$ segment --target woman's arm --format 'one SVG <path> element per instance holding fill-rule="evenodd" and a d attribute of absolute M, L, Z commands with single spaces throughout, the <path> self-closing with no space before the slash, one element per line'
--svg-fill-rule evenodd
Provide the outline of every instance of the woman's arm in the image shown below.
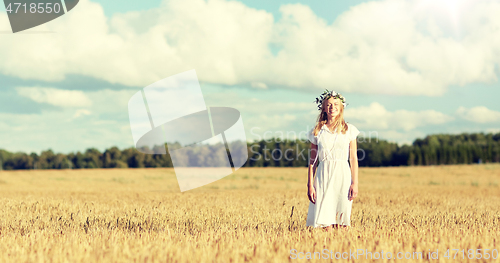
<path fill-rule="evenodd" d="M 308 169 L 308 184 L 307 182 L 308 194 L 309 200 L 313 203 L 315 203 L 316 199 L 316 194 L 314 186 L 314 178 L 315 168 L 317 164 L 315 161 L 317 153 L 317 145 L 311 143 L 311 148 L 309 164 Z"/>
<path fill-rule="evenodd" d="M 350 148 L 349 146 L 350 152 L 350 165 L 352 181 L 349 192 L 350 197 L 349 200 L 352 200 L 357 197 L 358 191 L 358 168 L 357 147 L 357 140 L 355 139 L 350 142 Z"/>

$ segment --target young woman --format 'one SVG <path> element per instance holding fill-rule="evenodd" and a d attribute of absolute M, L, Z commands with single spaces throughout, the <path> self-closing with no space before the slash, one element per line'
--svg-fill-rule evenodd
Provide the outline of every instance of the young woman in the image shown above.
<path fill-rule="evenodd" d="M 308 137 L 311 142 L 311 152 L 308 170 L 308 196 L 310 201 L 306 226 L 325 227 L 328 232 L 334 227 L 341 225 L 345 227 L 350 226 L 350 220 L 352 201 L 358 195 L 358 166 L 356 138 L 360 131 L 353 125 L 345 122 L 343 114 L 346 102 L 343 96 L 333 91 L 326 90 L 316 101 L 320 112 L 315 127 L 309 132 Z"/>

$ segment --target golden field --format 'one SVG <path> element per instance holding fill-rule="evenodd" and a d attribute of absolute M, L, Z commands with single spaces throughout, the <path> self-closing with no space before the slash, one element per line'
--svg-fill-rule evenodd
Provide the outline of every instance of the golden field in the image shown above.
<path fill-rule="evenodd" d="M 308 203 L 306 192 L 307 168 L 241 168 L 233 175 L 198 189 L 180 193 L 173 169 L 110 169 L 62 170 L 0 171 L 0 262 L 274 262 L 306 261 L 292 258 L 291 249 L 297 252 L 321 252 L 325 250 L 336 252 L 362 251 L 384 253 L 384 259 L 380 258 L 376 262 L 387 262 L 387 254 L 422 252 L 423 259 L 403 259 L 407 262 L 428 260 L 428 252 L 438 250 L 439 261 L 443 261 L 446 249 L 450 249 L 450 261 L 500 262 L 500 254 L 496 260 L 472 259 L 480 255 L 468 253 L 468 249 L 500 249 L 500 164 L 495 164 L 476 165 L 378 168 L 361 168 L 359 174 L 359 197 L 354 201 L 351 221 L 352 227 L 347 231 L 326 232 L 321 229 L 305 228 Z M 365 254 L 349 261 L 367 261 Z M 465 250 L 456 254 L 451 249 Z"/>

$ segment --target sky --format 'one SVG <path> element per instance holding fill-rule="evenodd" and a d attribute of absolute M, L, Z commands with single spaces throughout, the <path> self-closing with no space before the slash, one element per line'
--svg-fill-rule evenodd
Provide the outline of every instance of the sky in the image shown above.
<path fill-rule="evenodd" d="M 247 140 L 274 138 L 290 139 L 301 136 L 313 126 L 319 112 L 314 101 L 325 89 L 339 91 L 349 103 L 345 110 L 345 120 L 360 129 L 362 135 L 369 135 L 403 145 L 431 134 L 455 134 L 467 132 L 500 132 L 500 84 L 498 80 L 500 59 L 500 0 L 415 0 L 341 1 L 187 0 L 99 1 L 81 0 L 75 8 L 63 16 L 39 26 L 13 34 L 3 5 L 0 10 L 0 149 L 16 152 L 40 152 L 49 149 L 63 153 L 82 151 L 93 147 L 102 151 L 113 146 L 123 149 L 134 146 L 129 122 L 128 101 L 136 92 L 157 81 L 192 69 L 196 71 L 207 106 L 233 107 L 241 112 Z"/>

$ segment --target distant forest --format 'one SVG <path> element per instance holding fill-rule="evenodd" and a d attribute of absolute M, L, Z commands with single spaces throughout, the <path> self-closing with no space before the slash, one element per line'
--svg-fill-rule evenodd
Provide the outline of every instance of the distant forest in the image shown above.
<path fill-rule="evenodd" d="M 391 166 L 426 165 L 457 164 L 485 163 L 500 162 L 500 133 L 492 134 L 477 133 L 471 134 L 464 134 L 455 135 L 430 135 L 422 139 L 416 139 L 412 145 L 399 146 L 395 143 L 369 138 L 358 138 L 358 152 L 359 166 L 366 167 Z M 172 167 L 172 162 L 168 153 L 164 154 L 144 154 L 134 148 L 120 150 L 116 146 L 101 152 L 93 147 L 84 152 L 71 153 L 67 154 L 55 153 L 51 150 L 44 151 L 39 155 L 35 153 L 28 154 L 20 152 L 13 153 L 0 149 L 0 169 L 4 170 L 27 169 L 73 169 L 96 168 L 132 168 L 155 167 Z M 244 167 L 306 167 L 311 144 L 304 140 L 286 140 L 272 139 L 246 143 L 249 157 Z M 189 160 L 196 163 L 208 162 L 201 159 L 210 151 L 221 151 L 219 146 L 210 146 L 201 154 L 191 153 Z"/>

